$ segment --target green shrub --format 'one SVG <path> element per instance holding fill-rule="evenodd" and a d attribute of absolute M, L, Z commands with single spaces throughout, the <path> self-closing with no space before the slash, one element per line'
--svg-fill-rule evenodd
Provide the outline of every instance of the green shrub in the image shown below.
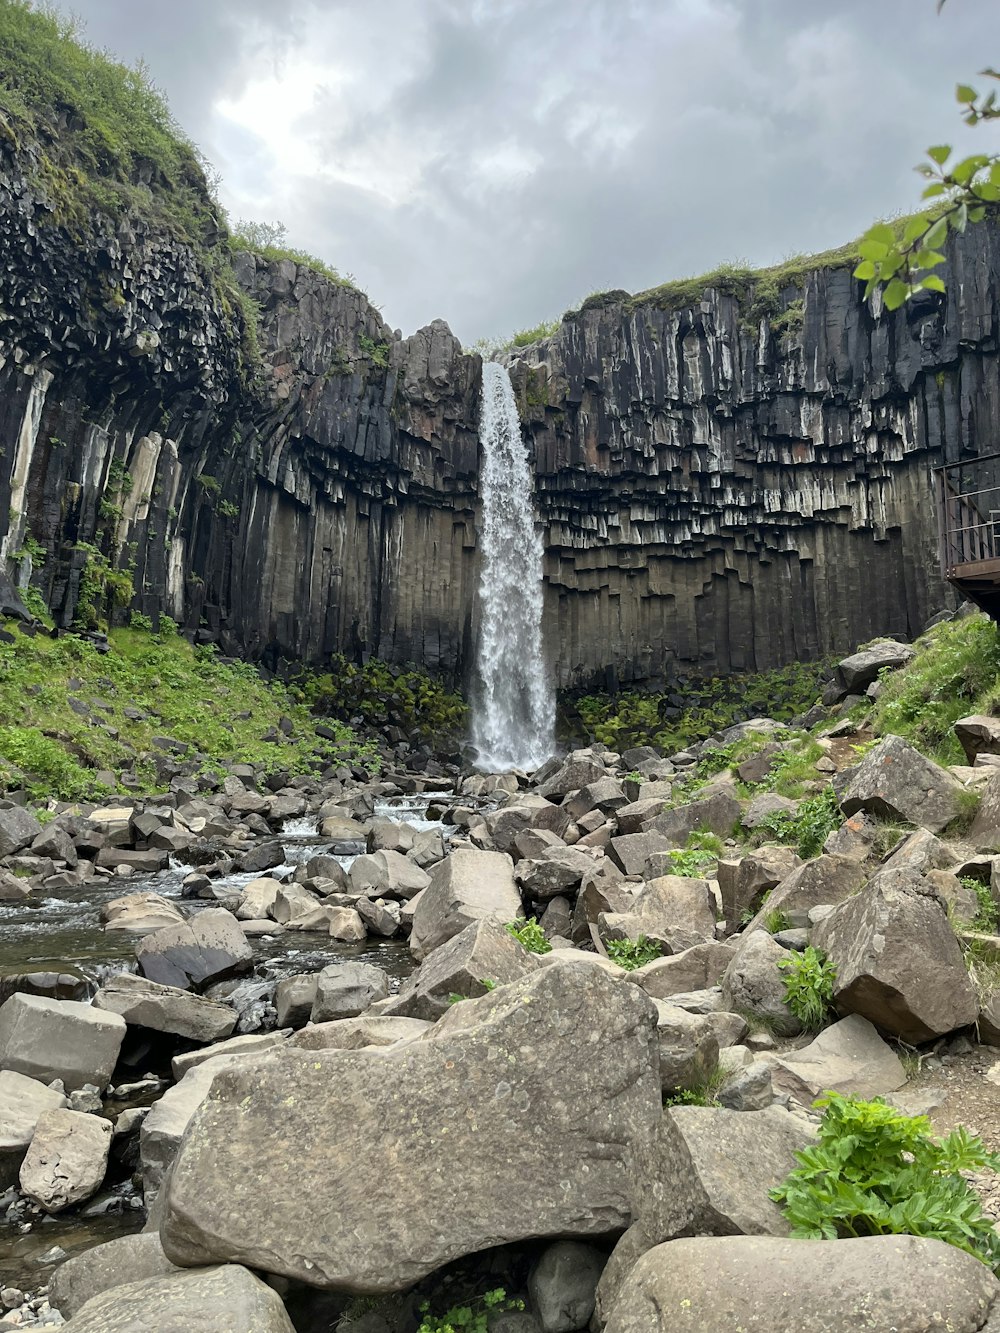
<path fill-rule="evenodd" d="M 980 1140 L 959 1127 L 938 1143 L 929 1136 L 930 1123 L 925 1116 L 905 1116 L 879 1098 L 869 1101 L 845 1098 L 830 1091 L 815 1104 L 826 1109 L 819 1127 L 819 1142 L 795 1154 L 800 1165 L 769 1196 L 781 1206 L 795 1237 L 821 1239 L 889 1234 L 904 1234 L 939 1239 L 973 1255 L 995 1271 L 1000 1271 L 1000 1237 L 982 1211 L 980 1197 L 959 1172 L 987 1169 L 1000 1172 L 1000 1156 L 988 1154 Z"/>
<path fill-rule="evenodd" d="M 552 946 L 534 916 L 524 921 L 520 920 L 506 923 L 506 930 L 530 952 L 537 954 L 545 954 L 551 951 Z"/>
<path fill-rule="evenodd" d="M 833 786 L 829 786 L 820 793 L 801 802 L 796 812 L 777 811 L 764 817 L 754 829 L 755 838 L 760 841 L 774 841 L 785 844 L 795 845 L 798 853 L 805 860 L 819 855 L 827 837 L 842 824 L 843 818 Z"/>
<path fill-rule="evenodd" d="M 834 967 L 824 955 L 812 946 L 808 946 L 804 951 L 792 953 L 789 957 L 778 962 L 777 967 L 784 972 L 785 999 L 790 1010 L 806 1030 L 817 1030 L 823 1026 L 831 1009 L 836 975 Z"/>
<path fill-rule="evenodd" d="M 441 1316 L 430 1314 L 430 1303 L 426 1301 L 418 1307 L 423 1318 L 416 1333 L 488 1333 L 490 1314 L 495 1311 L 524 1310 L 525 1304 L 523 1300 L 507 1298 L 505 1289 L 497 1288 L 463 1305 L 452 1306 Z"/>
<path fill-rule="evenodd" d="M 972 877 L 963 876 L 960 881 L 962 885 L 973 892 L 977 898 L 978 908 L 976 915 L 971 924 L 973 930 L 992 934 L 1000 928 L 1000 907 L 993 897 L 990 886 Z"/>
<path fill-rule="evenodd" d="M 628 971 L 634 970 L 662 956 L 662 944 L 648 939 L 642 934 L 636 941 L 624 940 L 612 940 L 606 945 L 608 956 L 614 963 Z"/>
<path fill-rule="evenodd" d="M 723 845 L 720 839 L 710 831 L 696 830 L 688 836 L 686 848 L 669 851 L 670 873 L 688 877 L 700 877 L 705 868 L 717 861 L 723 850 Z"/>

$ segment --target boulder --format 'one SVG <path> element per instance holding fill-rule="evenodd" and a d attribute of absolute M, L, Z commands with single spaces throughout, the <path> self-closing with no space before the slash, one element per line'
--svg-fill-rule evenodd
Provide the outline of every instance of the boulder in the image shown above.
<path fill-rule="evenodd" d="M 427 1038 L 382 1052 L 285 1051 L 221 1073 L 183 1141 L 171 1172 L 160 1231 L 169 1259 L 188 1265 L 267 1254 L 268 1270 L 323 1287 L 364 1294 L 403 1290 L 457 1257 L 526 1238 L 585 1238 L 624 1228 L 631 1219 L 626 1162 L 635 1148 L 651 1135 L 661 1114 L 654 1005 L 638 988 L 613 982 L 596 967 L 571 964 L 541 968 L 524 981 L 451 1007 Z M 386 1175 L 386 1146 L 407 1169 Z"/>
<path fill-rule="evenodd" d="M 147 1208 L 158 1190 L 167 1171 L 173 1160 L 184 1132 L 194 1113 L 207 1095 L 215 1075 L 221 1070 L 264 1058 L 266 1053 L 215 1055 L 187 1071 L 178 1083 L 168 1089 L 153 1105 L 143 1121 L 140 1130 L 140 1163 Z"/>
<path fill-rule="evenodd" d="M 753 831 L 776 815 L 794 815 L 798 809 L 800 802 L 772 793 L 763 793 L 754 797 L 740 819 L 741 826 L 746 830 Z"/>
<path fill-rule="evenodd" d="M 362 897 L 356 901 L 355 909 L 368 933 L 377 935 L 383 938 L 390 938 L 396 934 L 400 927 L 400 911 L 398 903 Z"/>
<path fill-rule="evenodd" d="M 669 851 L 677 845 L 669 840 L 660 833 L 653 831 L 645 831 L 637 833 L 612 837 L 608 845 L 608 855 L 625 875 L 640 875 L 644 873 L 649 858 L 658 852 Z"/>
<path fill-rule="evenodd" d="M 338 906 L 326 908 L 329 935 L 333 939 L 344 943 L 361 942 L 367 938 L 367 931 L 363 920 L 356 909 Z"/>
<path fill-rule="evenodd" d="M 291 1029 L 286 1028 L 263 1033 L 252 1033 L 231 1038 L 200 1049 L 173 1056 L 171 1063 L 171 1071 L 175 1080 L 180 1081 L 188 1070 L 211 1059 L 224 1055 L 244 1055 L 256 1053 L 282 1045 L 288 1038 Z"/>
<path fill-rule="evenodd" d="M 547 1247 L 529 1273 L 528 1288 L 532 1307 L 537 1313 L 543 1333 L 575 1333 L 587 1327 L 594 1310 L 597 1285 L 606 1262 L 606 1254 L 593 1246 L 577 1241 L 560 1240 Z"/>
<path fill-rule="evenodd" d="M 63 1094 L 34 1079 L 12 1070 L 0 1070 L 0 1190 L 4 1190 L 17 1181 L 18 1170 L 33 1136 L 38 1119 L 45 1112 L 66 1107 L 69 1103 Z"/>
<path fill-rule="evenodd" d="M 230 1036 L 236 1024 L 237 1012 L 228 1005 L 216 1002 L 175 987 L 165 986 L 131 974 L 123 973 L 109 979 L 94 996 L 93 1005 L 97 1009 L 120 1014 L 130 1026 L 140 1026 L 199 1042 L 215 1042 Z"/>
<path fill-rule="evenodd" d="M 569 794 L 607 777 L 607 773 L 603 765 L 595 758 L 582 755 L 571 754 L 552 776 L 538 786 L 536 794 L 554 800 L 560 800 Z"/>
<path fill-rule="evenodd" d="M 68 1333 L 173 1333 L 255 1333 L 295 1333 L 279 1294 L 243 1267 L 228 1265 L 154 1276 L 108 1288 L 87 1301 L 65 1327 Z"/>
<path fill-rule="evenodd" d="M 289 1039 L 289 1045 L 306 1050 L 358 1050 L 368 1047 L 386 1047 L 421 1037 L 433 1027 L 432 1023 L 419 1019 L 381 1014 L 307 1025 Z"/>
<path fill-rule="evenodd" d="M 790 847 L 766 845 L 736 861 L 719 861 L 717 873 L 727 933 L 732 935 L 748 917 L 758 910 L 764 894 L 786 879 L 802 861 Z"/>
<path fill-rule="evenodd" d="M 155 893 L 146 892 L 126 895 L 112 900 L 104 904 L 100 914 L 106 930 L 126 930 L 138 933 L 149 933 L 162 927 L 183 923 L 186 917 L 176 904 Z"/>
<path fill-rule="evenodd" d="M 521 979 L 539 968 L 538 956 L 530 953 L 501 925 L 490 919 L 473 922 L 456 936 L 430 954 L 402 987 L 384 1011 L 390 1014 L 435 1021 L 449 1009 L 453 995 L 469 998 L 480 996 L 488 992 L 487 982 L 502 985 Z"/>
<path fill-rule="evenodd" d="M 165 1258 L 157 1231 L 123 1236 L 71 1255 L 56 1268 L 49 1280 L 49 1302 L 66 1319 L 71 1318 L 88 1300 L 112 1287 L 181 1271 Z"/>
<path fill-rule="evenodd" d="M 577 895 L 572 914 L 570 939 L 576 944 L 590 944 L 592 939 L 590 927 L 597 924 L 602 912 L 627 912 L 634 904 L 634 898 L 627 888 L 609 881 L 604 876 L 586 880 Z"/>
<path fill-rule="evenodd" d="M 829 834 L 823 844 L 823 851 L 828 854 L 846 856 L 863 863 L 868 857 L 878 834 L 879 826 L 876 820 L 861 810 L 845 820 L 841 826 Z"/>
<path fill-rule="evenodd" d="M 385 894 L 406 901 L 430 885 L 430 874 L 398 851 L 382 849 L 359 857 L 352 864 L 348 873 L 352 889 L 375 897 Z"/>
<path fill-rule="evenodd" d="M 828 1241 L 802 1240 L 760 1235 L 686 1238 L 659 1245 L 642 1255 L 624 1280 L 606 1326 L 608 1333 L 727 1333 L 740 1329 L 829 1333 L 857 1333 L 860 1328 L 928 1333 L 947 1328 L 959 1333 L 987 1332 L 986 1316 L 1000 1295 L 1000 1283 L 980 1260 L 941 1241 L 902 1235 Z"/>
<path fill-rule="evenodd" d="M 861 763 L 841 774 L 837 787 L 841 807 L 848 816 L 862 809 L 882 819 L 906 822 L 938 833 L 961 813 L 960 795 L 964 789 L 948 771 L 927 758 L 899 736 L 888 735 L 863 757 Z"/>
<path fill-rule="evenodd" d="M 411 953 L 419 960 L 462 931 L 473 921 L 488 918 L 503 924 L 523 915 L 521 898 L 514 881 L 512 860 L 506 854 L 459 847 L 431 871 L 431 881 L 421 896 L 414 914 L 410 940 Z"/>
<path fill-rule="evenodd" d="M 275 988 L 275 1003 L 277 1022 L 280 1027 L 300 1027 L 309 1021 L 316 994 L 318 973 L 298 974 L 280 979 Z"/>
<path fill-rule="evenodd" d="M 12 1070 L 45 1083 L 61 1078 L 68 1092 L 89 1083 L 103 1091 L 110 1081 L 126 1031 L 126 1021 L 117 1014 L 107 1013 L 81 1002 L 17 993 L 8 998 L 0 1008 L 0 1069 Z"/>
<path fill-rule="evenodd" d="M 317 976 L 315 997 L 310 1017 L 310 1022 L 317 1023 L 355 1017 L 365 1012 L 377 1001 L 387 998 L 389 993 L 389 976 L 383 969 L 363 962 L 348 961 L 327 965 Z"/>
<path fill-rule="evenodd" d="M 20 1190 L 50 1214 L 57 1213 L 92 1196 L 100 1187 L 104 1179 L 113 1133 L 112 1122 L 98 1116 L 65 1109 L 52 1109 L 41 1113 L 37 1121 L 34 1134 L 19 1171 Z"/>
<path fill-rule="evenodd" d="M 666 954 L 678 953 L 715 938 L 715 904 L 707 880 L 667 875 L 649 881 L 625 913 L 601 913 L 598 926 L 604 942 L 617 939 L 638 940 L 641 936 L 658 943 Z"/>
<path fill-rule="evenodd" d="M 705 796 L 688 803 L 663 812 L 647 826 L 648 830 L 663 835 L 672 849 L 684 847 L 693 832 L 700 830 L 709 831 L 722 838 L 729 838 L 741 817 L 741 806 L 735 795 L 735 788 L 728 783 Z"/>
<path fill-rule="evenodd" d="M 1000 755 L 1000 718 L 987 715 L 970 715 L 957 720 L 953 726 L 953 730 L 965 753 L 968 763 L 972 766 L 979 754 Z"/>
<path fill-rule="evenodd" d="M 759 1111 L 738 1112 L 720 1108 L 681 1105 L 665 1109 L 655 1137 L 640 1148 L 635 1165 L 635 1213 L 653 1244 L 688 1235 L 789 1235 L 790 1227 L 778 1205 L 769 1198 L 769 1190 L 781 1183 L 798 1162 L 794 1154 L 814 1142 L 814 1136 L 799 1117 L 775 1106 Z"/>
<path fill-rule="evenodd" d="M 967 835 L 967 842 L 976 849 L 995 852 L 1000 850 L 1000 771 L 991 774 L 981 791 L 980 800 L 974 819 Z"/>
<path fill-rule="evenodd" d="M 852 1014 L 822 1031 L 809 1045 L 773 1061 L 771 1073 L 773 1089 L 779 1093 L 787 1093 L 808 1107 L 824 1091 L 834 1091 L 848 1097 L 870 1098 L 887 1094 L 902 1088 L 908 1079 L 898 1055 L 879 1037 L 873 1025 L 860 1015 Z"/>
<path fill-rule="evenodd" d="M 0 858 L 13 855 L 29 846 L 44 832 L 43 827 L 32 813 L 20 806 L 12 804 L 0 810 Z"/>
<path fill-rule="evenodd" d="M 654 999 L 668 999 L 674 994 L 693 991 L 718 985 L 735 952 L 734 944 L 709 940 L 667 957 L 656 959 L 633 971 L 630 979 Z"/>
<path fill-rule="evenodd" d="M 859 890 L 868 878 L 858 862 L 849 857 L 824 854 L 799 865 L 769 893 L 755 916 L 747 926 L 745 933 L 766 928 L 766 920 L 772 913 L 781 912 L 792 927 L 806 927 L 809 923 L 809 911 L 820 904 L 837 904 Z"/>
<path fill-rule="evenodd" d="M 719 1043 L 709 1019 L 657 1000 L 657 1033 L 659 1049 L 661 1086 L 664 1092 L 673 1092 L 683 1089 L 693 1089 L 705 1085 L 719 1064 Z"/>
<path fill-rule="evenodd" d="M 251 881 L 244 888 L 235 914 L 239 920 L 258 920 L 270 917 L 275 920 L 274 909 L 278 896 L 284 887 L 280 881 L 269 877 L 263 877 Z"/>
<path fill-rule="evenodd" d="M 252 949 L 233 915 L 222 908 L 209 908 L 197 913 L 186 923 L 161 929 L 143 938 L 135 947 L 140 970 L 144 976 L 161 984 L 186 989 L 202 989 L 213 982 L 225 979 L 249 970 L 253 956 Z"/>
<path fill-rule="evenodd" d="M 560 845 L 543 849 L 535 858 L 519 860 L 515 872 L 515 879 L 530 898 L 541 902 L 577 889 L 585 875 L 592 874 L 599 864 L 591 853 Z"/>
<path fill-rule="evenodd" d="M 763 1110 L 771 1106 L 774 1099 L 770 1065 L 764 1059 L 755 1059 L 748 1065 L 732 1070 L 719 1086 L 716 1093 L 716 1099 L 721 1107 L 741 1113 Z"/>
<path fill-rule="evenodd" d="M 918 875 L 894 871 L 895 884 L 884 876 L 872 881 L 860 893 L 842 902 L 813 929 L 813 944 L 827 954 L 837 973 L 833 999 L 840 1013 L 859 1013 L 881 1029 L 911 1044 L 926 1041 L 975 1022 L 978 1011 L 976 994 L 965 967 L 962 950 L 948 921 L 942 900 L 933 891 L 929 893 Z"/>
<path fill-rule="evenodd" d="M 883 863 L 883 869 L 900 870 L 911 870 L 921 874 L 953 866 L 956 858 L 956 850 L 925 829 L 917 829 L 904 840 Z"/>
<path fill-rule="evenodd" d="M 754 1020 L 781 1036 L 793 1036 L 802 1031 L 801 1024 L 786 1004 L 784 980 L 777 964 L 792 955 L 765 933 L 758 931 L 743 937 L 722 978 L 722 1000 L 725 1008 L 743 1015 L 753 1026 Z"/>
<path fill-rule="evenodd" d="M 280 885 L 267 912 L 277 923 L 288 926 L 304 918 L 311 918 L 322 906 L 314 895 L 296 882 Z"/>
<path fill-rule="evenodd" d="M 876 642 L 843 659 L 837 666 L 836 675 L 843 694 L 863 694 L 869 685 L 877 680 L 880 672 L 885 669 L 897 669 L 913 658 L 916 652 L 910 645 L 886 640 Z"/>

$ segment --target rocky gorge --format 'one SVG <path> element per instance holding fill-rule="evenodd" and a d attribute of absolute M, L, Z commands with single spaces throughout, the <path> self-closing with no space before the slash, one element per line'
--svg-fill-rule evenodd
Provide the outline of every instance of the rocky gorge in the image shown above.
<path fill-rule="evenodd" d="M 769 1327 L 845 1330 L 859 1326 L 931 1328 L 943 1303 L 955 1328 L 990 1329 L 1000 1308 L 1000 1284 L 981 1259 L 936 1239 L 902 1234 L 847 1241 L 798 1239 L 773 1195 L 827 1124 L 816 1097 L 888 1098 L 905 1118 L 949 1103 L 939 1079 L 961 1060 L 983 1088 L 981 1133 L 1000 1143 L 988 1106 L 999 1068 L 1000 730 L 989 716 L 966 716 L 955 725 L 967 762 L 941 767 L 895 734 L 873 740 L 854 702 L 896 672 L 918 671 L 928 648 L 884 641 L 844 659 L 812 714 L 791 726 L 757 718 L 668 757 L 647 746 L 619 753 L 597 745 L 550 760 L 533 774 L 334 773 L 277 785 L 245 765 L 214 786 L 177 774 L 161 796 L 103 806 L 65 805 L 42 827 L 27 807 L 0 809 L 6 913 L 79 884 L 93 935 L 113 938 L 113 955 L 6 973 L 0 1007 L 0 1130 L 7 1279 L 0 1328 L 337 1330 L 341 1333 L 432 1333 L 463 1309 L 506 1333 L 736 1328 L 768 1311 Z M 819 951 L 832 971 L 819 1017 L 807 1017 L 785 979 Z M 1000 1216 L 995 1157 L 972 1176 L 987 1238 Z"/>

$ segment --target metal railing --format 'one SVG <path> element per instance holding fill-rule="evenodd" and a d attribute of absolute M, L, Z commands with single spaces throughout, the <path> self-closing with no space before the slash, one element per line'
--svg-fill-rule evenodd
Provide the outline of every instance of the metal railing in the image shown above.
<path fill-rule="evenodd" d="M 1000 560 L 1000 452 L 935 468 L 942 575 L 949 579 L 960 566 L 977 565 Z"/>

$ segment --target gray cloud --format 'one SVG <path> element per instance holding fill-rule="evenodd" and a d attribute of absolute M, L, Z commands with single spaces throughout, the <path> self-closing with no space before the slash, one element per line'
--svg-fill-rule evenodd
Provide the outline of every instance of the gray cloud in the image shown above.
<path fill-rule="evenodd" d="M 1000 11 L 994 0 L 963 0 L 936 17 L 933 0 L 637 0 L 383 0 L 376 6 L 341 0 L 178 0 L 170 6 L 136 5 L 133 0 L 70 0 L 93 42 L 131 60 L 144 56 L 181 124 L 223 172 L 223 200 L 234 214 L 286 222 L 291 240 L 355 275 L 393 324 L 409 330 L 441 314 L 464 340 L 500 335 L 559 314 L 595 288 L 641 289 L 739 258 L 757 264 L 841 244 L 878 217 L 916 206 L 920 186 L 910 169 L 930 142 L 957 142 L 971 150 L 1000 140 L 990 129 L 965 130 L 956 117 L 952 87 L 989 61 L 1000 64 Z"/>

